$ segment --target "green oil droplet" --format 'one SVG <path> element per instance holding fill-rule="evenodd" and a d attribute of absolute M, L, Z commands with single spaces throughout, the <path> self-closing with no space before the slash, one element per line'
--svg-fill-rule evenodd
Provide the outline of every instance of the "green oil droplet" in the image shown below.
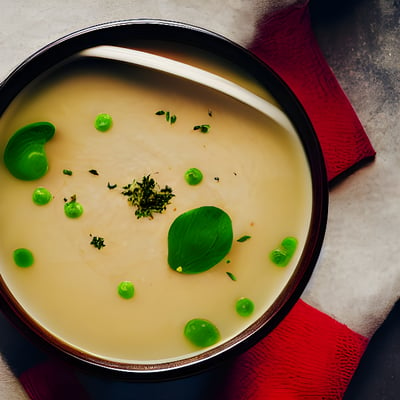
<path fill-rule="evenodd" d="M 71 202 L 65 204 L 64 207 L 64 211 L 66 216 L 70 218 L 79 218 L 83 213 L 83 206 L 79 203 L 75 201 L 71 201 Z"/>
<path fill-rule="evenodd" d="M 249 316 L 253 313 L 254 309 L 254 304 L 250 299 L 243 297 L 236 301 L 236 312 L 241 316 L 245 317 Z"/>
<path fill-rule="evenodd" d="M 203 174 L 202 173 L 199 169 L 195 168 L 190 168 L 185 172 L 184 177 L 186 181 L 189 185 L 197 185 L 201 182 L 203 178 Z"/>
<path fill-rule="evenodd" d="M 95 120 L 95 128 L 99 131 L 104 132 L 110 129 L 112 125 L 113 121 L 111 116 L 109 114 L 105 113 L 98 114 Z"/>
<path fill-rule="evenodd" d="M 53 137 L 55 130 L 55 126 L 48 122 L 36 122 L 25 126 L 16 131 L 8 142 L 4 154 L 4 161 L 7 168 L 12 175 L 17 178 L 22 180 L 29 181 L 39 179 L 47 173 L 49 167 L 44 145 Z"/>
<path fill-rule="evenodd" d="M 16 265 L 24 268 L 32 266 L 34 262 L 34 257 L 31 251 L 25 248 L 19 248 L 13 251 L 13 258 Z"/>
<path fill-rule="evenodd" d="M 39 187 L 34 190 L 32 197 L 33 202 L 38 205 L 45 205 L 50 202 L 52 198 L 52 193 L 51 195 L 50 191 L 43 187 Z"/>
<path fill-rule="evenodd" d="M 120 283 L 118 287 L 118 293 L 121 297 L 125 299 L 129 299 L 133 297 L 135 292 L 134 285 L 129 281 L 124 281 Z"/>
<path fill-rule="evenodd" d="M 186 325 L 184 329 L 184 334 L 187 339 L 192 343 L 198 347 L 207 347 L 212 345 L 218 342 L 220 338 L 220 334 L 218 330 L 214 324 L 208 320 L 196 318 L 189 321 Z"/>

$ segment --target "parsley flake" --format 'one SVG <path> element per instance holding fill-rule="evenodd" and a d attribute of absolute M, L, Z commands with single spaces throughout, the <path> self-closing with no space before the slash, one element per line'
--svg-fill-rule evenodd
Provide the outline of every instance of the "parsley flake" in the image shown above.
<path fill-rule="evenodd" d="M 202 133 L 207 133 L 209 132 L 211 128 L 209 124 L 204 124 L 200 125 L 197 125 L 193 127 L 193 130 L 198 130 Z"/>
<path fill-rule="evenodd" d="M 91 241 L 90 244 L 94 246 L 96 248 L 100 250 L 102 248 L 106 246 L 104 242 L 104 238 L 96 236 L 93 236 Z M 92 236 L 91 234 L 90 236 Z"/>
<path fill-rule="evenodd" d="M 237 242 L 244 242 L 251 238 L 251 236 L 247 235 L 245 235 L 243 236 L 238 239 L 237 238 Z"/>
<path fill-rule="evenodd" d="M 230 272 L 226 272 L 226 273 L 232 281 L 237 281 L 237 280 L 236 276 L 232 273 Z"/>

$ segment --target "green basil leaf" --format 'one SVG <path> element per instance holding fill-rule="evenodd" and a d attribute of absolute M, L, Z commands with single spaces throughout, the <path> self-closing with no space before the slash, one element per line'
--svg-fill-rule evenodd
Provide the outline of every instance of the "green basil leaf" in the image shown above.
<path fill-rule="evenodd" d="M 168 238 L 168 262 L 171 268 L 179 272 L 184 273 L 191 274 L 203 272 L 208 270 L 220 262 L 229 252 L 232 246 L 233 238 L 232 222 L 227 213 L 217 207 L 209 206 L 205 206 L 187 211 L 176 218 L 169 229 Z"/>

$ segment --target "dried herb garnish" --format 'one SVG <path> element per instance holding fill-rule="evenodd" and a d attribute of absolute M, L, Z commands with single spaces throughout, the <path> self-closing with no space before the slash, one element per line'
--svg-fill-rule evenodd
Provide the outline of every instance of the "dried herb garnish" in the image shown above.
<path fill-rule="evenodd" d="M 209 132 L 211 128 L 209 124 L 203 124 L 201 125 L 195 125 L 193 128 L 193 130 L 201 130 L 199 131 L 203 133 L 207 133 Z"/>
<path fill-rule="evenodd" d="M 237 281 L 237 280 L 236 276 L 232 273 L 230 272 L 226 272 L 226 273 L 232 281 Z"/>
<path fill-rule="evenodd" d="M 176 122 L 177 118 L 175 114 L 171 114 L 171 112 L 169 111 L 160 110 L 155 113 L 155 114 L 159 116 L 164 115 L 165 115 L 165 117 L 166 121 L 170 123 L 170 124 L 174 124 Z"/>
<path fill-rule="evenodd" d="M 143 177 L 141 182 L 135 180 L 130 184 L 123 186 L 122 194 L 128 197 L 128 203 L 133 206 L 136 207 L 135 214 L 138 219 L 144 217 L 152 219 L 153 217 L 153 213 L 161 213 L 166 210 L 167 205 L 170 204 L 170 200 L 175 196 L 172 192 L 172 189 L 166 185 L 164 188 L 160 188 L 153 178 L 148 175 Z"/>
<path fill-rule="evenodd" d="M 68 204 L 71 203 L 75 203 L 77 198 L 76 194 L 75 194 L 71 196 Z M 64 202 L 66 202 L 67 204 L 68 200 L 67 198 L 66 198 L 64 198 Z"/>
<path fill-rule="evenodd" d="M 110 189 L 111 190 L 116 188 L 117 186 L 117 184 L 113 184 L 112 186 L 109 181 L 107 185 L 108 189 Z"/>
<path fill-rule="evenodd" d="M 72 171 L 68 169 L 63 169 L 63 174 L 66 175 L 71 176 L 72 175 Z"/>
<path fill-rule="evenodd" d="M 247 235 L 245 235 L 243 236 L 238 239 L 237 238 L 237 242 L 244 242 L 251 238 L 251 236 Z"/>
<path fill-rule="evenodd" d="M 93 236 L 91 241 L 90 244 L 94 246 L 96 248 L 100 250 L 102 248 L 106 246 L 104 242 L 104 238 L 96 236 Z M 92 236 L 91 234 L 90 236 Z"/>
<path fill-rule="evenodd" d="M 99 175 L 98 171 L 94 169 L 89 170 L 89 174 L 90 173 L 93 175 L 99 176 L 97 175 Z"/>

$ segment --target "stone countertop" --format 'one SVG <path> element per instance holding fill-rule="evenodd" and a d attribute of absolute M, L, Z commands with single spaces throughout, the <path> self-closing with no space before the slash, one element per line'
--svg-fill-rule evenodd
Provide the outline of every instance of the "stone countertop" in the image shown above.
<path fill-rule="evenodd" d="M 375 162 L 332 189 L 328 236 L 345 245 L 346 240 L 355 244 L 355 248 L 343 250 L 342 259 L 350 269 L 353 264 L 362 265 L 368 277 L 359 277 L 366 280 L 362 289 L 357 285 L 353 293 L 367 303 L 371 311 L 368 315 L 362 307 L 361 317 L 366 319 L 366 334 L 372 334 L 368 322 L 375 317 L 377 325 L 381 322 L 379 316 L 384 308 L 390 309 L 391 305 L 398 300 L 400 294 L 399 285 L 400 262 L 398 256 L 400 225 L 400 23 L 400 1 L 372 0 L 334 1 L 328 0 L 311 2 L 312 19 L 317 38 L 326 58 L 356 111 L 377 153 Z M 400 398 L 400 306 L 398 302 L 390 315 L 373 337 L 345 396 L 345 400 L 394 400 Z M 357 301 L 347 303 L 357 315 L 359 309 Z M 347 235 L 356 236 L 359 240 L 347 239 Z M 366 285 L 370 285 L 369 297 Z M 356 320 L 361 318 L 355 315 Z"/>

